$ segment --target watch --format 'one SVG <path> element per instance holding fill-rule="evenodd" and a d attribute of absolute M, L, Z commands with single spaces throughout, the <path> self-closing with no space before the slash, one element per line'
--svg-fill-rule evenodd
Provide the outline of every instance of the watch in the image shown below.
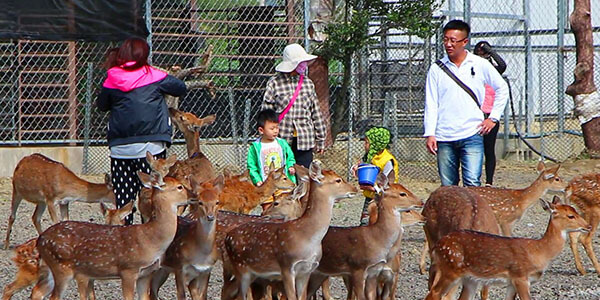
<path fill-rule="evenodd" d="M 491 120 L 495 123 L 498 123 L 500 121 L 498 119 L 494 118 L 488 118 Z"/>

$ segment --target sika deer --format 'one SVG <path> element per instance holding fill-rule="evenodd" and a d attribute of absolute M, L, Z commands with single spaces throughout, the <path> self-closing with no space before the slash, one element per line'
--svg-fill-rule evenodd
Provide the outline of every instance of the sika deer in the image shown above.
<path fill-rule="evenodd" d="M 376 288 L 377 278 L 387 262 L 392 261 L 398 252 L 400 245 L 399 240 L 403 231 L 401 224 L 401 212 L 421 208 L 424 203 L 400 184 L 388 184 L 388 177 L 380 173 L 377 179 L 377 185 L 383 188 L 383 195 L 377 195 L 375 199 L 378 207 L 378 220 L 370 226 L 344 227 L 336 227 L 330 226 L 322 242 L 323 254 L 317 269 L 311 274 L 308 289 L 308 297 L 313 296 L 326 278 L 330 276 L 348 276 L 352 285 L 354 293 L 359 300 L 374 299 L 376 295 Z M 359 247 L 352 247 L 356 245 L 362 245 Z"/>
<path fill-rule="evenodd" d="M 311 272 L 318 266 L 321 255 L 321 242 L 327 231 L 331 220 L 333 204 L 340 199 L 352 197 L 358 189 L 347 183 L 333 171 L 322 171 L 319 161 L 313 161 L 309 169 L 310 181 L 310 190 L 309 203 L 305 212 L 299 219 L 281 223 L 251 222 L 233 229 L 228 233 L 225 242 L 227 252 L 231 262 L 241 298 L 246 299 L 248 288 L 255 278 L 282 279 L 284 284 L 287 300 L 305 299 L 306 286 Z"/>
<path fill-rule="evenodd" d="M 39 153 L 37 153 L 24 157 L 17 165 L 13 174 L 13 188 L 10 217 L 9 217 L 4 249 L 8 249 L 10 237 L 17 210 L 22 200 L 26 200 L 36 205 L 32 220 L 38 233 L 42 232 L 40 221 L 44 211 L 47 206 L 53 223 L 58 223 L 59 219 L 55 205 L 60 205 L 61 220 L 69 219 L 68 206 L 70 202 L 79 201 L 88 203 L 105 202 L 115 203 L 115 198 L 109 178 L 105 178 L 106 182 L 102 184 L 91 183 L 78 177 L 62 163 L 53 160 Z"/>
<path fill-rule="evenodd" d="M 426 240 L 424 247 L 429 248 L 429 254 L 433 249 L 434 245 L 444 236 L 456 230 L 475 230 L 495 234 L 499 234 L 499 226 L 495 218 L 492 210 L 486 201 L 473 192 L 471 189 L 457 186 L 442 186 L 437 189 L 431 194 L 424 207 L 422 213 L 426 220 L 424 228 Z M 429 284 L 432 284 L 436 268 L 435 264 L 432 262 L 429 272 Z M 482 299 L 487 299 L 488 286 L 484 286 L 482 293 Z M 421 260 L 423 270 L 425 261 Z"/>
<path fill-rule="evenodd" d="M 216 236 L 216 224 L 217 206 L 219 202 L 219 196 L 223 187 L 223 176 L 221 175 L 214 180 L 200 184 L 193 182 L 194 191 L 199 201 L 197 207 L 196 220 L 179 217 L 178 222 L 177 234 L 165 254 L 165 258 L 161 262 L 161 266 L 159 270 L 152 274 L 151 292 L 153 297 L 157 297 L 159 289 L 171 273 L 175 274 L 177 293 L 177 299 L 186 300 L 185 286 L 187 286 L 193 299 L 206 299 L 206 294 L 208 287 L 208 281 L 211 270 L 218 257 L 215 240 Z"/>
<path fill-rule="evenodd" d="M 537 168 L 540 173 L 537 179 L 528 187 L 524 189 L 513 189 L 490 187 L 467 187 L 487 202 L 492 209 L 505 236 L 511 236 L 514 223 L 520 219 L 526 210 L 548 191 L 552 191 L 563 192 L 567 184 L 557 175 L 560 165 L 547 169 L 545 167 L 542 161 L 539 161 Z"/>
<path fill-rule="evenodd" d="M 176 179 L 167 177 L 163 186 L 159 186 L 157 181 L 152 179 L 150 175 L 138 171 L 138 175 L 144 186 L 151 186 L 157 189 L 153 196 L 153 216 L 147 223 L 139 225 L 121 226 L 100 225 L 82 222 L 62 222 L 51 227 L 41 234 L 37 241 L 37 248 L 43 261 L 47 264 L 52 273 L 55 283 L 51 299 L 60 299 L 70 278 L 75 278 L 81 299 L 88 295 L 89 280 L 121 278 L 124 299 L 129 300 L 133 299 L 137 281 L 140 274 L 153 271 L 158 265 L 161 257 L 174 238 L 177 227 L 177 219 L 176 210 L 177 206 L 187 204 L 190 200 L 195 198 L 186 183 L 181 182 Z M 147 291 L 147 280 L 139 280 L 138 285 L 138 291 Z"/>
<path fill-rule="evenodd" d="M 589 232 L 591 227 L 571 206 L 559 204 L 559 199 L 556 195 L 552 204 L 541 199 L 543 208 L 551 213 L 547 229 L 542 239 L 509 238 L 491 234 L 472 231 L 455 231 L 442 238 L 432 249 L 432 261 L 437 267 L 431 289 L 425 300 L 438 299 L 455 284 L 462 281 L 463 285 L 462 299 L 470 299 L 479 281 L 508 283 L 506 299 L 514 299 L 517 294 L 521 300 L 531 300 L 529 288 L 531 279 L 539 279 L 551 260 L 561 252 L 565 242 L 566 233 L 577 231 Z"/>
<path fill-rule="evenodd" d="M 577 247 L 578 242 L 582 244 L 589 258 L 590 258 L 597 273 L 600 274 L 600 267 L 593 248 L 592 240 L 595 235 L 600 219 L 600 174 L 586 174 L 575 177 L 571 180 L 566 190 L 566 196 L 570 203 L 573 203 L 580 211 L 583 217 L 591 226 L 591 230 L 580 238 L 580 234 L 576 232 L 569 233 L 570 241 L 570 246 L 574 256 L 577 270 L 583 275 L 586 273 L 581 261 Z"/>
<path fill-rule="evenodd" d="M 151 169 L 150 175 L 157 180 L 158 184 L 160 185 L 164 184 L 163 179 L 168 174 L 171 167 L 177 162 L 177 158 L 176 153 L 165 159 L 155 159 L 153 155 L 149 152 L 146 152 L 146 159 Z M 147 222 L 152 215 L 152 204 L 151 200 L 154 189 L 142 187 L 140 191 L 139 198 L 139 202 L 138 206 L 140 211 L 142 222 L 143 223 Z"/>
<path fill-rule="evenodd" d="M 225 181 L 225 186 L 221 194 L 220 209 L 239 213 L 248 214 L 257 206 L 273 195 L 276 190 L 290 190 L 295 187 L 294 183 L 286 176 L 284 168 L 280 168 L 270 172 L 267 178 L 260 187 L 256 187 L 249 181 L 247 177 L 239 176 L 234 176 Z"/>
<path fill-rule="evenodd" d="M 37 282 L 36 288 L 32 292 L 32 299 L 41 299 L 50 293 L 54 285 L 51 273 L 45 264 L 40 264 L 40 258 L 36 247 L 37 243 L 37 238 L 33 238 L 15 248 L 16 256 L 12 259 L 17 267 L 17 271 L 14 281 L 5 287 L 2 300 L 6 300 L 11 299 L 13 294 Z M 119 209 L 108 209 L 102 201 L 101 204 L 102 212 L 105 217 L 106 224 L 117 225 L 123 225 L 125 217 L 130 214 L 133 208 L 133 201 Z"/>

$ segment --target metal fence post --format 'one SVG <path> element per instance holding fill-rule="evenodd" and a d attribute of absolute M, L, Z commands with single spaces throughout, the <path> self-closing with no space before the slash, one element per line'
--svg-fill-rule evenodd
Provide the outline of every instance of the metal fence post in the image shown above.
<path fill-rule="evenodd" d="M 228 103 L 230 108 L 229 110 L 229 114 L 231 122 L 231 128 L 232 140 L 236 148 L 236 155 L 238 160 L 239 160 L 241 156 L 239 136 L 238 135 L 238 129 L 237 120 L 235 112 L 235 108 L 234 97 L 232 87 L 228 87 L 227 91 L 228 99 Z"/>
<path fill-rule="evenodd" d="M 557 23 L 558 27 L 557 40 L 557 98 L 558 111 L 557 109 L 558 117 L 558 130 L 559 134 L 562 134 L 564 130 L 565 115 L 564 106 L 565 102 L 564 83 L 564 76 L 565 56 L 563 52 L 564 50 L 564 37 L 566 22 L 566 13 L 567 5 L 566 0 L 557 0 Z"/>
<path fill-rule="evenodd" d="M 531 38 L 529 30 L 530 20 L 531 17 L 529 5 L 529 0 L 524 0 L 523 4 L 523 8 L 525 19 L 523 24 L 524 30 L 524 36 L 526 56 L 525 59 L 525 74 L 526 78 L 525 85 L 525 109 L 526 137 L 530 135 L 531 130 L 532 116 L 534 116 L 532 91 L 533 85 L 533 75 L 532 70 L 533 66 L 532 59 L 532 51 Z"/>
<path fill-rule="evenodd" d="M 152 63 L 152 54 L 153 50 L 152 39 L 152 10 L 151 8 L 152 0 L 145 0 L 145 20 L 146 26 L 148 30 L 147 42 L 149 46 L 149 50 L 148 61 L 151 65 Z"/>
<path fill-rule="evenodd" d="M 243 155 L 240 157 L 240 161 L 238 165 L 243 163 L 244 161 L 245 163 L 245 153 L 249 138 L 250 117 L 251 105 L 251 100 L 250 98 L 246 98 L 245 102 L 244 113 L 244 119 L 242 131 L 243 144 L 242 142 L 243 152 L 242 150 Z"/>
<path fill-rule="evenodd" d="M 92 91 L 93 87 L 92 83 L 93 79 L 93 63 L 89 62 L 88 61 L 86 71 L 86 95 L 84 121 L 84 141 L 83 152 L 82 173 L 86 175 L 89 171 L 89 156 L 90 136 L 90 132 L 92 101 Z"/>

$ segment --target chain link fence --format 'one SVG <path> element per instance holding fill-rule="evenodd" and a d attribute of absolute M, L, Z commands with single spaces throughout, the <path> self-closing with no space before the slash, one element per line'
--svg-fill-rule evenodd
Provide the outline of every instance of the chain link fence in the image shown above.
<path fill-rule="evenodd" d="M 239 0 L 225 1 L 203 0 L 152 0 L 147 15 L 151 28 L 152 64 L 167 69 L 174 67 L 184 68 L 196 66 L 209 45 L 213 48 L 212 64 L 202 79 L 214 82 L 214 95 L 203 89 L 192 90 L 179 101 L 179 108 L 201 116 L 217 114 L 217 121 L 201 133 L 201 149 L 220 169 L 232 164 L 240 171 L 244 168 L 248 141 L 255 137 L 254 116 L 259 108 L 268 78 L 273 75 L 283 49 L 289 43 L 309 44 L 305 37 L 309 0 Z M 512 106 L 507 108 L 499 135 L 498 156 L 517 155 L 522 158 L 532 158 L 531 151 L 515 138 L 517 129 L 541 154 L 562 160 L 580 153 L 583 148 L 580 125 L 572 114 L 573 102 L 563 91 L 572 81 L 575 63 L 574 38 L 569 29 L 567 17 L 574 7 L 571 0 L 521 0 L 499 1 L 446 0 L 436 15 L 444 21 L 457 18 L 467 20 L 472 26 L 471 45 L 486 39 L 507 62 L 506 78 L 511 82 Z M 107 115 L 95 110 L 95 97 L 105 76 L 102 61 L 107 50 L 118 45 L 113 43 L 13 40 L 0 41 L 0 128 L 1 144 L 13 146 L 35 144 L 84 145 L 84 173 L 100 173 L 108 170 L 108 150 L 105 139 Z M 425 76 L 432 62 L 444 54 L 441 31 L 429 40 L 408 36 L 397 30 L 387 30 L 378 36 L 378 42 L 354 57 L 350 105 L 346 126 L 330 150 L 319 158 L 342 174 L 365 153 L 360 136 L 371 124 L 389 127 L 395 137 L 391 149 L 402 163 L 402 176 L 420 179 L 437 179 L 434 157 L 426 152 L 422 138 Z M 334 96 L 341 82 L 341 64 L 330 61 L 330 92 Z M 600 40 L 600 4 L 592 0 L 592 19 L 595 41 Z M 175 145 L 168 150 L 182 158 L 186 156 L 182 136 L 178 132 Z M 600 74 L 600 47 L 596 47 L 595 73 Z M 378 20 L 374 19 L 369 26 L 377 28 Z"/>

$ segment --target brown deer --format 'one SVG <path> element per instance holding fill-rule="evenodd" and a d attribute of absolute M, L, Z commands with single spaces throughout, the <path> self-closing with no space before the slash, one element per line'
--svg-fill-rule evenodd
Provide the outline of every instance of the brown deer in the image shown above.
<path fill-rule="evenodd" d="M 158 262 L 175 236 L 177 227 L 177 206 L 186 204 L 196 198 L 188 184 L 166 176 L 163 186 L 158 185 L 158 181 L 148 174 L 137 172 L 141 182 L 147 187 L 152 186 L 158 190 L 153 194 L 153 216 L 147 223 L 128 226 L 115 226 L 69 221 L 54 225 L 41 234 L 37 241 L 37 248 L 43 261 L 47 264 L 52 273 L 55 284 L 50 299 L 60 299 L 69 280 L 73 278 L 76 280 L 80 297 L 88 296 L 89 280 L 117 278 L 121 279 L 124 299 L 132 300 L 138 277 L 146 279 L 137 282 L 138 294 L 144 294 L 148 289 L 148 280 L 142 274 L 151 272 L 158 267 Z"/>
<path fill-rule="evenodd" d="M 442 186 L 431 193 L 423 209 L 422 214 L 426 219 L 424 229 L 426 240 L 425 246 L 429 248 L 429 254 L 438 241 L 444 236 L 456 230 L 473 230 L 495 234 L 500 234 L 499 226 L 492 210 L 486 201 L 473 192 L 472 189 L 455 186 Z M 435 264 L 432 262 L 429 272 L 429 284 L 432 284 L 436 268 Z M 488 287 L 484 286 L 482 293 L 482 299 L 487 299 L 488 291 Z M 423 259 L 421 262 L 424 270 L 425 261 Z"/>
<path fill-rule="evenodd" d="M 298 219 L 281 223 L 251 222 L 233 229 L 228 233 L 225 242 L 227 252 L 230 259 L 238 289 L 239 295 L 242 299 L 246 299 L 248 287 L 256 277 L 269 279 L 280 278 L 283 282 L 287 300 L 304 299 L 308 280 L 311 272 L 318 266 L 321 255 L 321 242 L 327 231 L 331 220 L 334 202 L 346 198 L 352 197 L 357 191 L 355 187 L 344 181 L 341 177 L 331 170 L 322 170 L 320 162 L 314 160 L 309 168 L 310 186 L 309 204 L 303 215 Z"/>
<path fill-rule="evenodd" d="M 173 154 L 165 159 L 156 159 L 150 152 L 146 152 L 146 159 L 151 169 L 150 175 L 158 181 L 156 182 L 160 185 L 164 184 L 163 179 L 168 174 L 170 169 L 177 161 L 177 155 Z M 142 223 L 144 223 L 148 221 L 152 215 L 152 204 L 151 200 L 154 189 L 142 187 L 140 191 L 139 198 L 139 202 L 138 206 L 141 215 Z"/>
<path fill-rule="evenodd" d="M 4 249 L 8 249 L 10 237 L 17 210 L 23 199 L 36 205 L 32 220 L 39 235 L 43 231 L 40 222 L 44 210 L 48 207 L 52 222 L 57 223 L 61 220 L 69 220 L 68 207 L 70 202 L 79 201 L 88 203 L 107 202 L 115 203 L 115 198 L 109 177 L 105 178 L 106 182 L 101 184 L 89 182 L 78 177 L 62 163 L 55 161 L 39 153 L 35 153 L 20 160 L 14 171 L 12 180 L 13 188 L 11 206 L 11 212 L 8 222 Z M 61 218 L 59 219 L 56 209 L 57 203 L 60 208 Z"/>
<path fill-rule="evenodd" d="M 166 252 L 160 268 L 152 274 L 151 297 L 157 298 L 159 289 L 171 273 L 175 274 L 177 293 L 177 299 L 182 300 L 186 299 L 185 287 L 187 286 L 193 299 L 206 299 L 209 276 L 213 266 L 218 258 L 216 243 L 216 225 L 217 207 L 219 203 L 219 196 L 223 187 L 223 176 L 219 175 L 215 180 L 199 184 L 192 182 L 194 189 L 199 201 L 197 206 L 196 219 L 194 220 L 188 218 L 178 217 L 178 223 L 177 234 Z"/>
<path fill-rule="evenodd" d="M 314 296 L 316 291 L 326 278 L 330 276 L 348 276 L 352 285 L 354 294 L 361 300 L 375 298 L 377 278 L 387 262 L 393 260 L 400 248 L 400 240 L 403 230 L 401 224 L 401 212 L 421 208 L 424 202 L 400 184 L 388 184 L 388 177 L 380 173 L 377 179 L 376 185 L 383 188 L 383 194 L 375 197 L 378 208 L 378 220 L 370 226 L 344 227 L 336 227 L 330 226 L 322 242 L 323 255 L 317 269 L 311 274 L 308 289 L 308 297 Z M 353 245 L 362 245 L 354 248 Z"/>
<path fill-rule="evenodd" d="M 216 178 L 216 173 L 212 164 L 204 154 L 200 151 L 199 144 L 199 132 L 202 127 L 212 124 L 216 119 L 215 115 L 210 115 L 203 118 L 199 118 L 191 113 L 181 111 L 174 108 L 169 108 L 169 112 L 171 119 L 178 129 L 183 133 L 187 148 L 188 158 L 184 160 L 174 160 L 172 156 L 165 160 L 155 160 L 152 156 L 147 154 L 146 158 L 155 174 L 165 176 L 164 171 L 168 169 L 166 176 L 172 177 L 182 181 L 186 181 L 188 177 L 192 176 L 196 182 L 202 183 Z M 140 213 L 144 223 L 151 215 L 151 189 L 142 188 L 140 192 L 139 199 Z M 180 209 L 179 214 L 183 213 L 184 207 Z"/>
<path fill-rule="evenodd" d="M 596 257 L 593 247 L 592 239 L 595 235 L 600 219 L 600 174 L 584 174 L 573 178 L 569 183 L 566 189 L 566 196 L 569 202 L 575 205 L 582 214 L 583 218 L 591 225 L 591 229 L 588 233 L 584 233 L 580 238 L 580 233 L 576 232 L 569 233 L 570 241 L 570 246 L 574 256 L 577 270 L 583 275 L 587 273 L 582 264 L 577 247 L 578 242 L 582 244 L 589 258 L 590 258 L 597 273 L 600 274 L 600 265 Z"/>
<path fill-rule="evenodd" d="M 527 209 L 532 205 L 548 191 L 562 192 L 566 188 L 567 184 L 558 174 L 560 165 L 553 167 L 547 169 L 541 160 L 538 164 L 537 169 L 540 173 L 538 177 L 529 187 L 522 189 L 512 189 L 492 187 L 467 187 L 487 202 L 492 209 L 501 228 L 503 235 L 507 236 L 511 236 L 514 223 L 519 220 Z"/>
<path fill-rule="evenodd" d="M 50 272 L 45 264 L 40 264 L 40 258 L 36 246 L 37 242 L 37 238 L 33 238 L 15 248 L 16 256 L 12 259 L 17 267 L 17 271 L 14 281 L 6 286 L 4 290 L 2 300 L 10 300 L 14 294 L 27 287 L 35 283 L 40 282 L 32 292 L 32 299 L 40 299 L 48 295 L 51 291 L 54 285 Z M 118 209 L 110 209 L 101 201 L 102 212 L 105 217 L 106 224 L 117 225 L 123 225 L 125 217 L 130 214 L 133 208 L 133 201 Z M 44 278 L 44 273 L 48 278 Z"/>
<path fill-rule="evenodd" d="M 273 195 L 276 190 L 292 190 L 296 185 L 286 176 L 284 168 L 279 168 L 275 170 L 271 167 L 271 170 L 267 178 L 261 186 L 257 187 L 253 185 L 247 177 L 243 176 L 234 176 L 226 180 L 224 188 L 221 194 L 220 209 L 239 213 L 248 214 L 256 207 Z"/>
<path fill-rule="evenodd" d="M 432 263 L 437 266 L 431 288 L 426 300 L 438 299 L 455 284 L 462 281 L 463 289 L 461 299 L 470 299 L 479 282 L 493 282 L 498 281 L 508 283 L 506 299 L 514 299 L 517 294 L 521 300 L 530 300 L 530 279 L 539 279 L 551 260 L 561 252 L 568 232 L 579 231 L 590 232 L 590 226 L 571 206 L 559 204 L 559 199 L 556 195 L 552 204 L 542 200 L 542 206 L 545 210 L 550 212 L 550 219 L 545 233 L 541 239 L 511 238 L 469 230 L 452 232 L 439 240 L 432 250 Z"/>

